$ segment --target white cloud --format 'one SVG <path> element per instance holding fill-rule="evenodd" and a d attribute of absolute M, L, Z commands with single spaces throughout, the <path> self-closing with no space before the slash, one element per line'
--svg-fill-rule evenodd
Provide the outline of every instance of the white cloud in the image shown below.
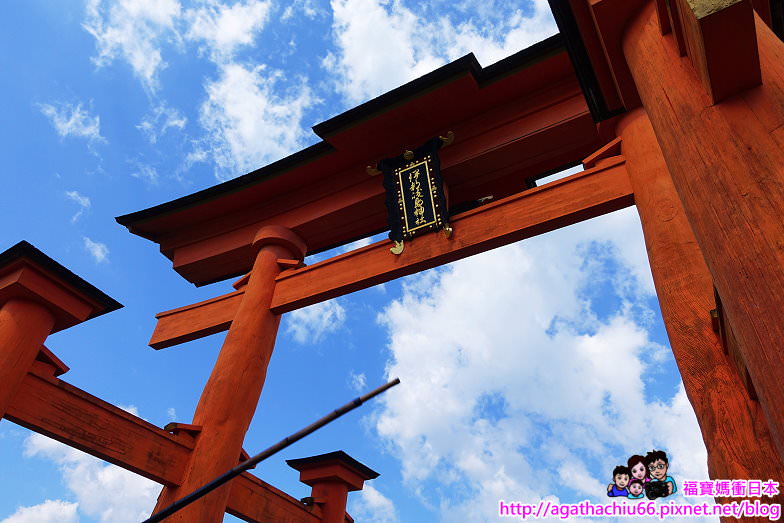
<path fill-rule="evenodd" d="M 96 518 L 101 522 L 122 523 L 135 523 L 148 518 L 160 490 L 159 485 L 138 475 L 113 465 L 108 465 L 98 459 L 39 434 L 33 434 L 25 440 L 25 456 L 30 457 L 36 456 L 48 459 L 57 464 L 65 484 L 77 500 L 79 513 Z"/>
<path fill-rule="evenodd" d="M 184 17 L 190 26 L 186 35 L 188 39 L 204 42 L 213 60 L 223 62 L 232 56 L 238 47 L 253 44 L 257 34 L 261 30 L 268 19 L 271 4 L 267 1 L 249 0 L 231 5 L 221 3 L 215 0 L 206 0 L 201 7 L 184 12 Z"/>
<path fill-rule="evenodd" d="M 96 242 L 85 236 L 83 237 L 84 247 L 93 257 L 97 263 L 101 263 L 108 260 L 109 249 L 104 243 Z"/>
<path fill-rule="evenodd" d="M 39 104 L 39 108 L 44 115 L 48 117 L 60 137 L 66 137 L 72 136 L 86 139 L 91 142 L 106 142 L 105 138 L 100 133 L 100 116 L 91 116 L 87 111 L 82 108 L 82 104 L 57 103 L 53 104 Z"/>
<path fill-rule="evenodd" d="M 319 8 L 318 4 L 312 0 L 293 0 L 288 3 L 280 18 L 281 21 L 288 21 L 293 17 L 296 11 L 300 11 L 306 17 L 310 19 L 315 19 L 316 17 L 325 15 L 324 10 Z"/>
<path fill-rule="evenodd" d="M 526 14 L 518 9 L 483 9 L 482 5 L 495 2 L 473 3 L 461 13 L 462 22 L 456 22 L 442 12 L 439 6 L 417 3 L 416 11 L 406 7 L 402 1 L 368 0 L 332 0 L 333 20 L 333 31 L 337 52 L 329 54 L 323 64 L 337 78 L 337 86 L 350 104 L 358 103 L 427 73 L 444 64 L 472 51 L 482 64 L 487 65 L 524 48 L 557 32 L 546 0 L 533 0 Z"/>
<path fill-rule="evenodd" d="M 79 504 L 58 500 L 47 500 L 42 503 L 34 506 L 20 508 L 12 515 L 0 521 L 0 523 L 78 523 L 77 508 Z"/>
<path fill-rule="evenodd" d="M 207 150 L 216 166 L 216 178 L 223 180 L 240 175 L 285 156 L 301 147 L 307 137 L 301 125 L 303 113 L 315 101 L 306 85 L 300 83 L 295 93 L 281 94 L 276 91 L 280 74 L 261 66 L 250 68 L 234 63 L 220 67 L 220 78 L 205 85 L 208 98 L 201 106 L 200 121 L 208 135 L 200 149 Z"/>
<path fill-rule="evenodd" d="M 171 407 L 167 409 L 167 417 L 169 421 L 176 421 L 177 419 L 177 415 L 176 411 L 174 407 Z"/>
<path fill-rule="evenodd" d="M 71 221 L 72 223 L 76 221 L 83 213 L 85 211 L 90 208 L 91 204 L 89 197 L 82 195 L 76 191 L 66 191 L 65 194 L 67 198 L 73 201 L 79 205 L 79 210 L 72 216 Z"/>
<path fill-rule="evenodd" d="M 131 173 L 131 176 L 142 180 L 146 182 L 151 185 L 156 185 L 159 180 L 159 176 L 156 169 L 151 166 L 146 164 L 138 163 L 135 171 Z"/>
<path fill-rule="evenodd" d="M 353 390 L 359 393 L 365 391 L 367 381 L 365 373 L 354 374 L 356 373 L 351 372 L 349 377 L 350 379 L 350 385 Z"/>
<path fill-rule="evenodd" d="M 319 342 L 325 335 L 336 331 L 345 323 L 346 317 L 345 309 L 336 300 L 330 300 L 293 311 L 286 315 L 287 323 L 287 332 L 292 335 L 295 341 L 302 344 L 313 344 Z"/>
<path fill-rule="evenodd" d="M 151 144 L 157 143 L 157 140 L 170 129 L 177 129 L 182 130 L 185 126 L 187 122 L 187 118 L 180 113 L 176 109 L 169 106 L 164 103 L 160 103 L 147 114 L 137 127 L 147 138 Z"/>
<path fill-rule="evenodd" d="M 398 515 L 394 505 L 390 499 L 385 496 L 371 485 L 365 484 L 363 490 L 351 496 L 348 511 L 356 521 L 360 521 L 364 523 L 395 523 L 399 521 Z"/>
<path fill-rule="evenodd" d="M 127 61 L 148 92 L 152 93 L 157 89 L 158 81 L 157 75 L 166 65 L 161 56 L 160 44 L 168 40 L 178 41 L 179 37 L 175 25 L 180 14 L 181 8 L 178 0 L 88 0 L 86 8 L 86 17 L 82 27 L 95 37 L 98 54 L 93 60 L 97 66 L 102 67 L 118 59 Z"/>
<path fill-rule="evenodd" d="M 138 409 L 139 408 L 134 405 L 118 405 L 119 408 L 137 417 L 140 417 Z"/>
<path fill-rule="evenodd" d="M 404 482 L 437 510 L 441 521 L 490 521 L 499 499 L 533 502 L 546 498 L 567 503 L 587 499 L 603 503 L 612 468 L 633 454 L 661 448 L 669 453 L 675 478 L 707 478 L 706 455 L 696 420 L 683 392 L 658 391 L 667 401 L 650 400 L 645 377 L 660 371 L 661 362 L 648 354 L 661 348 L 650 340 L 649 275 L 633 266 L 636 251 L 644 250 L 638 221 L 632 209 L 458 262 L 446 268 L 416 276 L 404 282 L 403 297 L 389 305 L 379 318 L 389 331 L 391 358 L 387 365 L 387 376 L 400 376 L 402 384 L 382 397 L 375 428 L 401 462 Z M 618 270 L 605 270 L 608 263 L 616 265 Z"/>

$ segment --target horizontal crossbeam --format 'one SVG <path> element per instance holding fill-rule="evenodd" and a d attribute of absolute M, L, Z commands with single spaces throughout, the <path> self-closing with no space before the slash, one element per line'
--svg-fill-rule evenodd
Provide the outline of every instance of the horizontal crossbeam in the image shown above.
<path fill-rule="evenodd" d="M 158 321 L 149 344 L 153 349 L 161 349 L 227 330 L 231 323 L 244 293 L 243 291 L 236 291 L 221 296 L 176 309 L 159 313 L 156 317 Z"/>
<path fill-rule="evenodd" d="M 439 233 L 420 237 L 412 241 L 398 257 L 389 252 L 390 242 L 382 241 L 294 271 L 287 271 L 278 276 L 271 306 L 275 313 L 287 312 L 470 256 L 633 205 L 633 194 L 622 156 L 616 156 L 593 168 L 531 190 L 525 191 L 453 217 L 451 223 L 454 232 L 450 239 Z"/>
<path fill-rule="evenodd" d="M 389 253 L 390 242 L 382 241 L 300 269 L 285 271 L 277 278 L 272 304 L 273 311 L 279 313 L 290 311 L 505 245 L 629 206 L 633 204 L 633 196 L 622 155 L 601 160 L 601 164 L 585 171 L 480 207 L 452 218 L 454 234 L 449 240 L 442 233 L 419 237 L 408 245 L 400 257 Z M 149 345 L 157 350 L 228 329 L 244 293 L 240 290 L 205 301 L 157 314 L 158 322 Z"/>
<path fill-rule="evenodd" d="M 317 504 L 307 508 L 299 501 L 252 475 L 245 473 L 232 480 L 230 498 L 226 512 L 247 522 L 307 523 L 316 523 L 321 521 L 321 509 Z"/>
<path fill-rule="evenodd" d="M 178 438 L 151 424 L 121 409 L 99 399 L 61 380 L 45 374 L 40 367 L 34 367 L 25 378 L 7 411 L 6 418 L 22 426 L 45 435 L 111 463 L 132 471 L 154 481 L 167 485 L 177 485 L 188 461 L 193 447 L 192 441 Z"/>
<path fill-rule="evenodd" d="M 178 485 L 190 457 L 194 440 L 185 433 L 176 436 L 55 377 L 55 366 L 37 362 L 25 378 L 4 417 L 13 422 L 164 485 Z M 248 522 L 273 521 L 291 523 L 312 523 L 320 521 L 320 510 L 317 506 L 308 508 L 295 499 L 250 474 L 246 473 L 232 481 L 232 490 L 226 511 Z"/>

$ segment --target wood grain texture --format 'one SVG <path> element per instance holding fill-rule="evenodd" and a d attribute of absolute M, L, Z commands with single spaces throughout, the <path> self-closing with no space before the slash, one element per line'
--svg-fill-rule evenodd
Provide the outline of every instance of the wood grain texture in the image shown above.
<path fill-rule="evenodd" d="M 784 220 L 784 153 L 775 134 L 781 125 L 784 79 L 784 61 L 771 59 L 781 55 L 783 45 L 760 19 L 756 23 L 763 84 L 715 105 L 702 87 L 689 61 L 679 58 L 671 40 L 659 34 L 653 7 L 649 6 L 630 26 L 624 46 L 626 56 L 687 217 L 722 300 L 767 420 L 779 457 L 784 457 L 784 387 L 784 353 L 780 350 L 784 335 Z"/>
<path fill-rule="evenodd" d="M 310 266 L 281 274 L 277 279 L 271 307 L 274 312 L 283 313 L 447 263 L 633 205 L 633 198 L 622 156 L 613 160 L 604 160 L 600 166 L 551 183 L 480 207 L 452 218 L 453 235 L 449 240 L 441 233 L 428 234 L 406 243 L 405 251 L 398 257 L 389 253 L 390 241 L 382 241 Z"/>
<path fill-rule="evenodd" d="M 129 413 L 50 375 L 34 371 L 27 374 L 6 414 L 6 418 L 18 424 L 162 484 L 174 485 L 179 482 L 189 458 L 192 446 L 161 429 Z"/>
<path fill-rule="evenodd" d="M 736 478 L 751 479 L 784 478 L 784 467 L 772 443 L 769 430 L 758 403 L 749 396 L 732 357 L 725 353 L 712 326 L 709 312 L 714 306 L 712 279 L 690 227 L 649 121 L 643 110 L 639 109 L 619 119 L 618 132 L 623 139 L 622 151 L 627 161 L 627 168 L 635 194 L 636 206 L 640 216 L 652 273 L 661 309 L 674 357 L 680 371 L 686 393 L 694 409 L 708 453 L 708 466 L 710 477 L 716 479 Z"/>
<path fill-rule="evenodd" d="M 176 436 L 54 377 L 51 366 L 42 367 L 27 374 L 5 417 L 13 422 L 164 485 L 175 485 L 179 483 L 193 448 L 193 438 Z M 319 507 L 309 509 L 290 496 L 247 472 L 233 481 L 226 511 L 246 521 L 278 521 L 286 523 L 319 521 Z"/>
<path fill-rule="evenodd" d="M 316 505 L 307 507 L 297 500 L 250 474 L 246 473 L 231 481 L 231 491 L 227 508 L 228 513 L 245 521 L 263 523 L 269 522 L 284 523 L 316 523 L 322 521 L 321 516 L 322 510 Z"/>

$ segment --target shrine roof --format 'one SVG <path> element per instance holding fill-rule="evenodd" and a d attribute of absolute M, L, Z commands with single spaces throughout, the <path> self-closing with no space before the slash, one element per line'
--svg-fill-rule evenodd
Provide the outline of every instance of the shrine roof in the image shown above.
<path fill-rule="evenodd" d="M 339 463 L 354 470 L 366 480 L 377 478 L 380 474 L 341 450 L 323 454 L 304 458 L 290 459 L 285 461 L 289 466 L 299 471 L 317 467 L 332 463 Z"/>
<path fill-rule="evenodd" d="M 467 73 L 471 75 L 479 86 L 489 84 L 520 69 L 554 55 L 563 53 L 565 49 L 560 33 L 484 68 L 479 63 L 472 52 L 435 70 L 331 118 L 312 127 L 313 132 L 323 140 L 288 156 L 246 174 L 179 198 L 145 209 L 117 217 L 116 221 L 134 233 L 149 239 L 156 237 L 155 228 L 151 222 L 158 218 L 178 212 L 248 187 L 262 183 L 303 164 L 314 161 L 336 150 L 327 139 L 382 113 L 388 111 L 414 97 L 419 96 Z"/>
<path fill-rule="evenodd" d="M 252 172 L 183 197 L 146 209 L 115 218 L 131 232 L 160 244 L 160 251 L 172 261 L 176 271 L 198 286 L 242 274 L 249 270 L 253 257 L 250 245 L 260 225 L 272 223 L 291 228 L 306 241 L 310 255 L 387 229 L 382 180 L 367 175 L 365 167 L 419 145 L 431 137 L 455 131 L 455 144 L 441 151 L 442 172 L 449 189 L 450 212 L 488 195 L 501 198 L 533 186 L 534 180 L 573 165 L 601 145 L 591 114 L 561 36 L 555 35 L 487 67 L 481 67 L 472 53 L 313 127 L 321 141 Z"/>
<path fill-rule="evenodd" d="M 97 306 L 88 319 L 108 313 L 123 307 L 123 305 L 112 298 L 99 289 L 77 275 L 26 241 L 21 241 L 0 254 L 0 271 L 22 260 L 26 260 L 45 270 L 53 276 L 95 302 Z"/>

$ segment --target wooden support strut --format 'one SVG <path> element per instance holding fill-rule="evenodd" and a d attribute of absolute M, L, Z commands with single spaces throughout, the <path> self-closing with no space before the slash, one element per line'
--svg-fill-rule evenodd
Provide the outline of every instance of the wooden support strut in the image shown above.
<path fill-rule="evenodd" d="M 389 242 L 382 241 L 310 266 L 282 272 L 277 278 L 271 307 L 274 313 L 283 313 L 498 247 L 632 205 L 633 198 L 622 156 L 614 156 L 583 172 L 519 194 L 484 205 L 474 210 L 455 216 L 451 220 L 455 234 L 451 240 L 435 234 L 419 237 L 405 253 L 398 257 L 389 255 Z M 224 330 L 229 326 L 242 300 L 242 290 L 195 304 L 158 314 L 158 321 L 150 345 L 156 348 L 163 348 Z"/>
<path fill-rule="evenodd" d="M 8 420 L 164 485 L 176 485 L 180 483 L 194 445 L 194 439 L 185 433 L 174 435 L 55 377 L 56 367 L 41 361 L 42 365 L 33 367 L 23 380 L 5 416 Z M 252 475 L 246 473 L 232 481 L 226 512 L 248 521 L 277 521 L 289 523 L 314 523 L 320 520 L 320 507 L 306 507 L 299 501 Z"/>

